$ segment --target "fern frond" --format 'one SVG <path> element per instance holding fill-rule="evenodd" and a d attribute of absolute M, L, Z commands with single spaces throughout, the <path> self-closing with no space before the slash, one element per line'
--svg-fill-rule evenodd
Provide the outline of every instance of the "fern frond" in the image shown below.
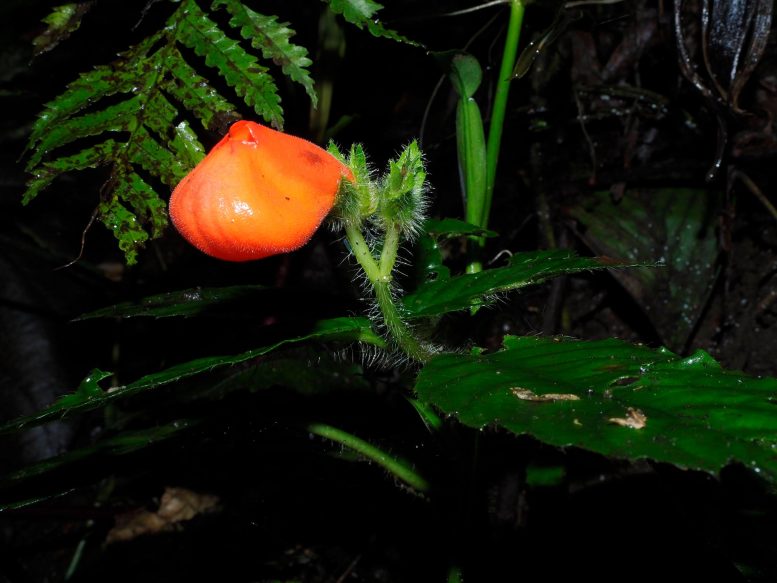
<path fill-rule="evenodd" d="M 304 87 L 314 107 L 316 107 L 318 97 L 314 87 L 314 83 L 307 69 L 312 63 L 305 48 L 290 42 L 290 38 L 296 33 L 288 27 L 288 23 L 278 22 L 277 16 L 266 16 L 258 13 L 245 6 L 238 0 L 214 0 L 212 5 L 214 9 L 224 6 L 232 17 L 228 23 L 232 26 L 239 29 L 242 37 L 250 41 L 253 48 L 260 49 L 264 58 L 271 60 L 282 69 L 283 73 Z"/>
<path fill-rule="evenodd" d="M 224 34 L 215 22 L 206 15 L 193 0 L 186 0 L 182 6 L 182 18 L 175 25 L 175 35 L 177 40 L 200 56 L 205 58 L 206 65 L 216 68 L 238 95 L 262 117 L 277 129 L 282 129 L 283 118 L 276 86 L 266 67 L 259 64 L 255 56 L 247 52 L 234 40 Z"/>
<path fill-rule="evenodd" d="M 228 100 L 221 96 L 208 79 L 198 74 L 196 70 L 186 62 L 177 47 L 171 47 L 169 57 L 169 76 L 162 81 L 161 88 L 172 97 L 183 104 L 187 111 L 191 111 L 200 121 L 206 130 L 213 130 L 212 123 L 216 116 L 222 114 L 235 114 L 235 108 Z"/>
<path fill-rule="evenodd" d="M 196 133 L 192 129 L 187 121 L 182 121 L 173 128 L 173 137 L 167 141 L 168 147 L 182 164 L 186 168 L 191 168 L 195 166 L 202 157 L 202 152 L 204 152 L 204 148 L 197 137 Z"/>
<path fill-rule="evenodd" d="M 67 87 L 66 91 L 44 106 L 44 110 L 33 125 L 33 129 L 28 142 L 28 150 L 34 148 L 41 137 L 62 120 L 66 119 L 89 107 L 101 98 L 131 91 L 137 80 L 134 76 L 121 74 L 128 68 L 128 64 L 143 58 L 154 44 L 158 42 L 162 33 L 158 33 L 147 38 L 124 53 L 111 65 L 97 67 L 91 71 L 83 73 Z"/>
<path fill-rule="evenodd" d="M 97 135 L 107 132 L 116 132 L 127 131 L 134 123 L 139 109 L 144 106 L 142 96 L 136 96 L 128 100 L 108 107 L 103 110 L 93 112 L 74 118 L 63 120 L 49 128 L 46 134 L 42 136 L 36 145 L 36 151 L 30 158 L 27 164 L 28 171 L 30 171 L 41 162 L 42 158 L 54 150 L 79 139 Z"/>
<path fill-rule="evenodd" d="M 419 43 L 411 40 L 390 29 L 385 28 L 380 22 L 377 17 L 377 12 L 384 6 L 372 0 L 323 0 L 328 2 L 330 10 L 337 14 L 341 14 L 345 20 L 361 29 L 365 27 L 373 36 L 386 38 L 415 46 L 423 46 Z"/>
<path fill-rule="evenodd" d="M 57 177 L 63 173 L 94 168 L 107 164 L 115 155 L 120 146 L 113 140 L 108 140 L 104 143 L 82 150 L 76 154 L 41 164 L 34 169 L 32 179 L 28 181 L 26 191 L 23 196 L 22 203 L 26 205 L 33 199 Z"/>
<path fill-rule="evenodd" d="M 170 151 L 155 140 L 145 128 L 139 127 L 134 133 L 131 139 L 126 145 L 124 155 L 127 161 L 137 165 L 150 174 L 159 177 L 167 186 L 174 187 L 184 177 L 190 168 L 185 167 Z"/>

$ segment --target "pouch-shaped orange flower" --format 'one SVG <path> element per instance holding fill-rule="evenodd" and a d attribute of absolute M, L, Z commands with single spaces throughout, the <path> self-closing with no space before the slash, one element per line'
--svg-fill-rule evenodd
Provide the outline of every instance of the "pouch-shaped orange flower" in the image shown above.
<path fill-rule="evenodd" d="M 307 243 L 333 206 L 341 179 L 354 180 L 350 169 L 320 147 L 303 139 L 288 135 L 250 121 L 240 121 L 232 125 L 228 133 L 178 185 L 173 192 L 169 204 L 171 218 L 178 231 L 193 245 L 208 255 L 228 261 L 248 261 L 295 250 Z"/>

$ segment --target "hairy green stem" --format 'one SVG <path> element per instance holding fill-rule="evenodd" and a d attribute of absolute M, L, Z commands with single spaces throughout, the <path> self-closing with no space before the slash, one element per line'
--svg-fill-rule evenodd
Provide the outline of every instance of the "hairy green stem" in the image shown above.
<path fill-rule="evenodd" d="M 487 227 L 491 206 L 506 109 L 510 85 L 512 79 L 525 9 L 524 0 L 511 0 L 509 21 L 499 74 L 496 86 L 494 99 L 489 126 L 487 145 L 487 165 L 485 205 L 479 226 Z"/>
<path fill-rule="evenodd" d="M 375 296 L 389 334 L 399 348 L 411 358 L 422 363 L 427 361 L 431 356 L 431 352 L 424 347 L 417 339 L 402 318 L 393 296 L 389 282 L 379 282 L 374 285 Z"/>
<path fill-rule="evenodd" d="M 364 271 L 371 284 L 375 285 L 381 278 L 381 271 L 366 242 L 359 228 L 351 223 L 345 226 L 347 240 L 356 259 Z"/>
<path fill-rule="evenodd" d="M 309 425 L 307 429 L 312 433 L 341 444 L 376 462 L 392 474 L 416 490 L 422 492 L 428 491 L 430 484 L 404 461 L 393 457 L 369 443 L 351 434 L 330 425 L 319 423 L 314 423 Z"/>
<path fill-rule="evenodd" d="M 395 224 L 390 227 L 386 233 L 380 259 L 380 270 L 382 277 L 390 279 L 396 259 L 400 240 L 400 226 Z"/>
<path fill-rule="evenodd" d="M 386 233 L 379 263 L 374 257 L 359 228 L 354 225 L 346 225 L 346 236 L 356 259 L 362 268 L 374 291 L 377 304 L 379 308 L 390 339 L 409 357 L 419 362 L 426 362 L 433 354 L 419 342 L 403 319 L 394 297 L 391 289 L 392 273 L 396 259 L 400 238 L 400 230 L 398 226 L 391 227 Z"/>

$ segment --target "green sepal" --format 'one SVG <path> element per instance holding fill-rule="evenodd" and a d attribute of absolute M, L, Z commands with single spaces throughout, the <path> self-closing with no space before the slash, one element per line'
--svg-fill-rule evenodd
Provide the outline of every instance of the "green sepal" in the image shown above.
<path fill-rule="evenodd" d="M 384 177 L 381 184 L 378 214 L 378 221 L 381 225 L 381 230 L 387 230 L 397 224 L 406 238 L 411 238 L 419 233 L 424 220 L 424 214 L 427 206 L 426 195 L 426 175 L 422 153 L 416 141 L 412 141 L 404 150 L 396 160 L 390 161 L 388 173 Z"/>

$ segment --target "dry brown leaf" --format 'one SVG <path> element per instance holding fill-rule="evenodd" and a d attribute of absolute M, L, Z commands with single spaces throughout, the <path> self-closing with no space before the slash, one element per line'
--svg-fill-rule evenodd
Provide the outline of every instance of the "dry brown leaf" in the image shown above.
<path fill-rule="evenodd" d="M 513 395 L 519 399 L 535 402 L 547 402 L 565 400 L 570 401 L 575 400 L 579 400 L 578 396 L 574 394 L 567 394 L 553 393 L 537 394 L 530 390 L 518 387 L 514 387 L 509 389 Z"/>
<path fill-rule="evenodd" d="M 199 514 L 214 510 L 218 504 L 219 500 L 216 496 L 201 494 L 182 488 L 168 487 L 163 494 L 157 512 L 151 512 L 144 510 L 137 510 L 118 515 L 115 519 L 115 524 L 106 537 L 106 543 L 111 543 L 131 540 L 139 536 L 173 530 L 176 523 L 190 520 Z"/>
<path fill-rule="evenodd" d="M 625 418 L 609 418 L 608 421 L 617 425 L 634 429 L 641 429 L 645 427 L 647 422 L 647 416 L 640 410 L 629 407 L 627 409 Z"/>

